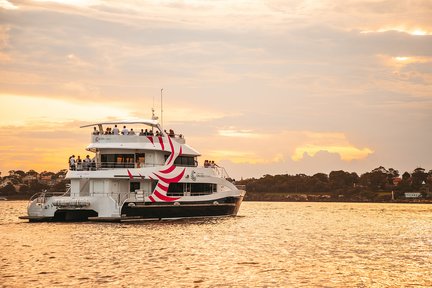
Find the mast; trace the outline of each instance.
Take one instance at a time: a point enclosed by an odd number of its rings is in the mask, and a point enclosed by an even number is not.
[[[161,126],[163,129],[163,87],[161,90]]]

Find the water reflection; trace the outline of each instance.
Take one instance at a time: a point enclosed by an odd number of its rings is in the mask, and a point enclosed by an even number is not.
[[[28,223],[16,218],[25,211],[26,202],[2,202],[0,208],[0,242],[2,249],[0,265],[0,277],[2,284],[9,287],[38,286],[79,286],[203,287],[359,287],[432,286],[431,242],[430,238],[432,209],[425,205],[318,203],[243,203],[239,217],[186,219],[116,223]]]

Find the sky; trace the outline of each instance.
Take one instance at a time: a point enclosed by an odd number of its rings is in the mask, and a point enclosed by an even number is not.
[[[432,1],[426,0],[308,0],[228,1],[186,0],[180,1],[50,0],[26,1],[0,0],[0,170],[4,176],[11,169],[56,171],[66,168],[68,156],[89,154],[85,149],[90,140],[91,128],[79,129],[81,125],[107,120],[150,118],[152,106],[160,112],[160,91],[163,87],[163,123],[165,128],[184,134],[187,142],[201,153],[200,161],[214,160],[234,178],[260,177],[266,174],[328,173],[335,170],[363,173],[380,166],[411,172],[417,167],[432,169]]]

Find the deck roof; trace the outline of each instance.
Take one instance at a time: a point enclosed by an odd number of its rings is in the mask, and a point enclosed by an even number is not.
[[[118,125],[133,124],[143,124],[148,125],[153,127],[157,127],[159,124],[157,120],[143,119],[139,119],[141,120],[125,120],[119,121],[121,120],[115,121],[99,122],[91,124],[80,126],[80,128],[102,125],[113,125],[120,124]]]

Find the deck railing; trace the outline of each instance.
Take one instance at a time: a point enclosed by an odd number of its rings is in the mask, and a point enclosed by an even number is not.
[[[159,137],[163,139],[168,138],[165,136],[161,136],[141,135],[137,134],[133,135],[114,135],[110,134],[104,135],[106,134],[93,135],[92,133],[91,138],[92,143],[137,143],[135,142],[144,143],[150,143],[154,142],[159,141]],[[185,144],[185,140],[184,136],[180,134],[176,134],[176,137],[169,137],[180,144]]]
[[[114,169],[135,168],[154,167],[158,166],[162,166],[165,164],[147,164],[130,163],[108,162],[93,162],[87,163],[83,162],[85,163],[75,165],[75,167],[69,167],[70,170],[83,171],[94,171],[99,170]]]
[[[56,196],[69,196],[70,194],[70,186],[67,186],[67,191],[65,192],[50,192],[45,190],[41,192],[35,193],[30,199],[28,203],[28,206],[30,206],[32,202],[36,199],[36,203],[40,205],[41,205],[45,204],[48,198]]]

